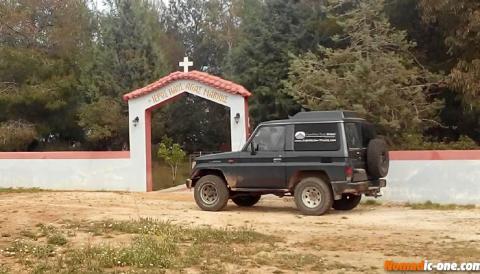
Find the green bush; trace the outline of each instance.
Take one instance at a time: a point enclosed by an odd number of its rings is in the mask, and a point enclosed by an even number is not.
[[[430,140],[419,134],[410,134],[402,136],[403,142],[397,146],[393,146],[392,149],[425,150],[460,150],[479,149],[480,147],[476,142],[467,136],[461,135],[458,140],[445,139],[441,140]]]
[[[174,143],[172,139],[164,135],[158,149],[157,156],[158,158],[163,160],[164,162],[170,166],[171,170],[172,185],[174,185],[177,177],[179,165],[183,162],[186,156],[185,152],[179,144]]]
[[[8,274],[9,272],[8,268],[4,265],[0,265],[0,274]]]
[[[54,245],[61,246],[65,245],[68,241],[64,235],[59,233],[55,233],[47,237],[47,243],[50,244]]]
[[[0,124],[0,151],[23,151],[27,149],[28,145],[32,143],[37,136],[37,132],[32,124],[21,121],[8,121]]]

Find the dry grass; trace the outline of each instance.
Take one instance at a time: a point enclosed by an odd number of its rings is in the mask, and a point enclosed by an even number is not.
[[[462,205],[454,204],[444,204],[436,203],[429,201],[427,201],[423,203],[406,203],[405,206],[415,210],[449,210],[470,209],[475,209],[476,207],[475,205],[471,204]]]
[[[342,269],[351,271],[357,269],[354,266],[318,256],[314,254],[295,251],[294,252],[290,251],[291,252],[263,253],[256,257],[254,262],[260,265],[269,265],[274,266],[280,269],[296,271],[301,271],[324,272],[327,270],[338,270]]]
[[[30,230],[22,230],[20,233],[20,235],[24,237],[29,238],[36,241],[38,238],[38,237],[37,233]]]
[[[472,260],[470,261],[474,261],[478,260],[478,257],[480,253],[480,248],[476,247],[464,247],[462,248],[454,248],[448,249],[449,254],[448,255],[452,260],[467,261]]]
[[[382,204],[382,202],[377,200],[369,199],[367,200],[365,200],[361,202],[362,205],[371,206],[381,206]]]
[[[3,209],[9,219],[0,220],[1,229],[0,235],[9,235],[0,239],[0,273],[165,273],[246,273],[257,272],[282,273],[286,272],[381,273],[383,258],[400,257],[419,257],[434,258],[440,261],[475,261],[478,257],[478,226],[477,209],[460,211],[415,211],[400,204],[391,205],[385,201],[380,208],[366,206],[350,213],[334,213],[319,217],[296,217],[288,205],[277,199],[271,199],[272,207],[261,206],[247,210],[230,210],[220,213],[208,213],[199,211],[191,202],[175,201],[179,194],[125,194],[120,197],[116,194],[74,193],[47,193],[28,195],[23,194],[2,196],[7,202]],[[138,211],[147,216],[160,216],[173,222],[150,219],[120,220],[128,216],[138,216]],[[406,219],[410,220],[416,225],[404,224]],[[36,224],[34,220],[43,220],[47,223]],[[67,222],[64,218],[77,218]],[[142,202],[138,203],[138,197],[142,197]],[[201,225],[206,223],[215,227]]]
[[[37,188],[0,188],[0,194],[4,194],[21,193],[34,193],[48,191],[43,189]]]
[[[50,225],[38,224],[35,231],[24,230],[21,234],[22,238],[14,240],[9,247],[1,252],[4,257],[14,259],[30,272],[35,273],[91,273],[114,272],[120,269],[127,271],[196,268],[204,272],[212,273],[215,269],[222,272],[224,263],[243,264],[249,261],[251,257],[260,252],[269,251],[280,239],[274,236],[270,236],[256,232],[247,227],[235,229],[216,229],[208,227],[191,227],[150,219],[138,219],[140,220],[91,222],[69,221],[60,228]],[[71,234],[72,229],[78,233],[108,237],[113,239],[121,235],[131,235],[130,239],[127,243],[117,244],[113,241],[104,241],[100,244],[94,244],[90,242],[79,244],[69,240],[63,234]]]
[[[2,264],[0,264],[0,274],[8,274],[10,272],[7,266],[6,266]]]
[[[121,221],[108,220],[99,222],[92,222],[66,221],[66,227],[99,235],[107,235],[116,232],[131,234],[145,234],[166,237],[180,241],[186,241],[208,243],[237,243],[246,244],[254,242],[265,242],[272,243],[280,240],[277,237],[269,236],[256,232],[248,227],[244,227],[237,229],[231,228],[219,229],[215,229],[208,227],[186,227],[178,225],[168,221],[160,221],[149,218],[141,218],[137,220]]]
[[[67,244],[68,241],[64,235],[60,233],[54,233],[54,234],[47,236],[47,243],[53,245],[62,246],[66,244]]]
[[[322,263],[323,263],[323,259],[315,255],[308,253],[304,254],[304,253],[291,252],[291,253],[262,254],[256,258],[255,262],[259,265],[272,265],[282,269],[294,270],[299,271],[315,268],[319,268]]]

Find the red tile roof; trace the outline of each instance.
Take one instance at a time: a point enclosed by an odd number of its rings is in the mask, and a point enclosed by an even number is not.
[[[207,85],[224,91],[233,94],[237,94],[246,97],[252,96],[250,92],[242,86],[234,83],[230,81],[225,80],[219,77],[211,75],[207,73],[198,71],[184,72],[177,72],[172,73],[169,75],[160,79],[159,80],[144,87],[123,95],[123,99],[127,101],[131,99],[136,98],[155,91],[175,81],[180,80],[191,80],[200,82]]]

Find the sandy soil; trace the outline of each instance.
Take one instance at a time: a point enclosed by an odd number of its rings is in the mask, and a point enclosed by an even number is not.
[[[189,225],[209,225],[220,228],[248,226],[262,233],[278,235],[286,240],[283,245],[288,252],[309,252],[320,256],[327,261],[354,267],[355,271],[340,268],[337,272],[383,272],[383,261],[389,259],[400,261],[416,261],[422,259],[437,261],[480,261],[480,209],[444,211],[432,210],[413,210],[397,205],[368,206],[364,205],[350,212],[333,211],[327,215],[319,217],[302,216],[295,208],[294,202],[289,198],[264,197],[257,206],[247,209],[237,207],[230,202],[225,211],[212,213],[200,211],[195,204],[192,192],[180,191],[179,192],[129,193],[89,192],[50,192],[7,194],[0,195],[0,233],[9,237],[0,237],[0,249],[5,247],[19,231],[33,227],[39,223],[61,224],[65,219],[76,220],[135,219],[141,217],[149,217]],[[0,256],[0,261],[7,259]]]

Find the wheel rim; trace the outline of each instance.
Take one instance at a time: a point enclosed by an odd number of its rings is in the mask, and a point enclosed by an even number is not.
[[[302,192],[302,201],[305,206],[309,208],[314,208],[319,206],[322,201],[322,196],[320,191],[315,187],[306,187]]]
[[[210,205],[214,204],[218,199],[218,193],[216,187],[211,183],[207,183],[203,185],[200,190],[200,197],[203,203]]]

